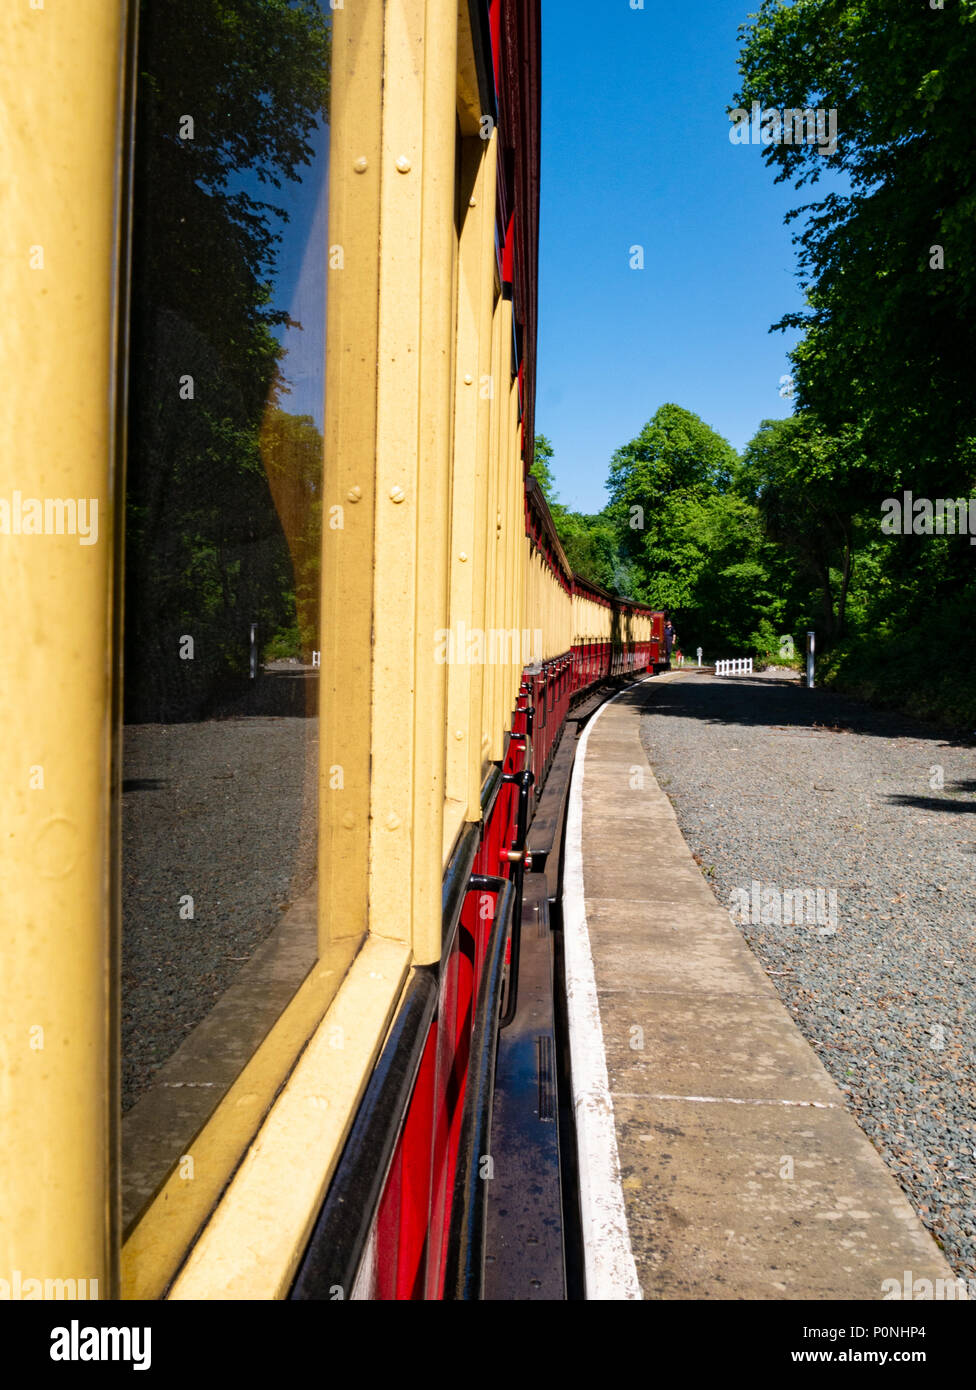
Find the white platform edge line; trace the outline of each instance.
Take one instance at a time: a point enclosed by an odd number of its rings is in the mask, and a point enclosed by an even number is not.
[[[642,1295],[631,1244],[621,1180],[612,1101],[585,906],[582,858],[582,796],[586,749],[590,733],[605,710],[633,686],[609,699],[590,719],[577,748],[569,794],[562,896],[567,1004],[574,1110],[576,1121],[580,1200],[586,1300],[642,1300]]]

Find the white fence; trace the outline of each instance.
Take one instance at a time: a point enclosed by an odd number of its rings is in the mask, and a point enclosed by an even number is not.
[[[752,674],[753,668],[753,658],[748,658],[715,661],[715,675],[729,675]]]

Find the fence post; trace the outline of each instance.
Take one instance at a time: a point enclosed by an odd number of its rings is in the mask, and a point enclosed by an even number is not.
[[[807,637],[806,670],[806,686],[809,690],[814,688],[815,631],[807,630]]]

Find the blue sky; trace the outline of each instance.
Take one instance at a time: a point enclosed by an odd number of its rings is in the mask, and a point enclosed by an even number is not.
[[[290,413],[311,415],[321,429],[324,415],[324,376],[327,263],[322,250],[327,245],[329,131],[323,121],[319,123],[310,142],[315,152],[311,164],[303,167],[301,182],[283,181],[283,190],[248,190],[272,203],[277,200],[290,211],[287,225],[274,220],[275,230],[283,235],[278,249],[274,307],[287,309],[291,319],[302,327],[281,326],[275,334],[288,350],[281,368],[291,390],[281,398],[281,408]]]
[[[757,6],[754,0],[645,0],[645,10],[630,10],[629,0],[543,0],[540,308],[537,430],[552,441],[559,500],[579,511],[594,512],[605,506],[608,462],[615,448],[633,438],[661,404],[672,401],[695,412],[740,450],[764,419],[789,415],[792,406],[778,394],[795,335],[767,331],[787,311],[802,306],[787,209],[823,196],[827,182],[797,191],[774,181],[756,146],[732,146],[727,111],[737,87],[737,28]],[[644,246],[644,270],[629,268],[632,245]]]
[[[737,32],[757,0],[644,0],[645,10],[630,10],[630,0],[542,0],[542,183],[537,430],[551,439],[559,500],[578,511],[595,512],[605,506],[608,463],[615,448],[633,438],[660,405],[671,400],[697,413],[740,450],[765,418],[790,414],[790,402],[778,394],[795,334],[768,333],[783,314],[802,305],[787,209],[823,195],[827,183],[797,191],[774,182],[757,146],[731,145],[727,110],[737,86]],[[304,325],[280,334],[290,351],[283,367],[293,389],[282,407],[323,420],[322,356],[326,269],[320,251],[325,239],[327,140],[323,127],[315,140],[317,160],[299,185],[285,183],[291,216],[279,254],[276,302]],[[643,246],[644,270],[630,269],[630,247]]]

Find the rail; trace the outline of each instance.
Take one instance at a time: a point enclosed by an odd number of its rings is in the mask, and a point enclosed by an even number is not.
[[[521,937],[521,912],[525,870],[531,868],[531,857],[527,849],[529,798],[534,783],[532,739],[528,733],[512,735],[512,741],[519,740],[524,744],[523,768],[519,773],[505,774],[503,781],[518,786],[518,802],[515,842],[507,856],[511,869],[511,878],[515,891],[507,995],[504,1011],[498,1025],[504,1029],[513,1021],[517,1006]]]

